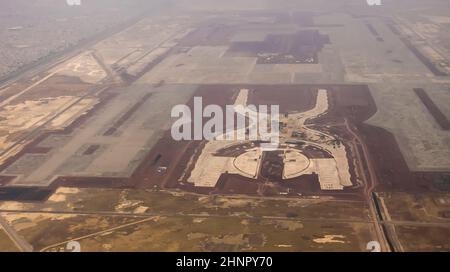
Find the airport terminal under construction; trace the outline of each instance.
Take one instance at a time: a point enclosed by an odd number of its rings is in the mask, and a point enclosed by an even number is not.
[[[395,216],[396,202],[389,196],[407,194],[401,201],[419,201],[417,195],[448,200],[450,185],[450,112],[448,91],[450,84],[449,69],[438,47],[419,42],[415,35],[433,35],[425,27],[414,30],[405,19],[374,15],[373,9],[365,7],[340,8],[336,3],[327,8],[334,11],[318,12],[314,9],[288,12],[255,10],[231,11],[223,13],[190,10],[188,15],[146,17],[104,39],[96,40],[47,66],[30,71],[17,79],[5,81],[0,88],[0,215],[21,214],[21,208],[33,213],[60,211],[47,205],[64,190],[80,190],[127,194],[155,194],[170,192],[170,204],[181,210],[178,200],[195,195],[199,200],[227,198],[237,202],[225,209],[239,209],[238,201],[300,201],[295,211],[286,210],[285,219],[306,223],[296,214],[313,206],[310,202],[353,203],[361,211],[361,218],[331,220],[328,224],[353,224],[350,233],[363,233],[364,239],[340,243],[341,236],[330,227],[320,227],[321,234],[305,238],[291,248],[300,251],[306,240],[321,247],[307,247],[306,250],[333,250],[333,246],[349,246],[345,250],[363,250],[368,237],[379,240],[383,249],[395,251],[418,249],[403,240],[420,227],[411,223],[419,210],[430,205],[430,201]],[[201,97],[204,105],[217,105],[225,110],[227,105],[279,105],[279,142],[276,148],[269,150],[261,147],[268,142],[262,139],[208,140],[175,140],[171,134],[171,111],[175,105],[186,105],[193,110],[194,97]],[[449,201],[432,210],[436,224],[448,231]],[[40,250],[55,249],[69,236],[60,241],[36,239],[34,244]],[[244,241],[258,240],[256,244],[267,245],[267,232],[264,239],[246,233]],[[201,250],[236,250],[236,247],[211,247],[211,239]],[[85,194],[68,205],[71,213],[75,213]],[[430,19],[436,29],[443,27],[436,16]],[[325,218],[332,207],[318,211],[318,217]],[[249,212],[250,220],[243,225],[253,227],[258,224]],[[109,208],[120,206],[116,203],[102,206],[109,217]],[[247,127],[233,127],[232,134],[242,130],[247,135]],[[205,215],[199,207],[194,221]],[[442,249],[450,249],[448,241],[438,245]],[[132,212],[133,216],[144,216],[146,212]],[[360,38],[356,46],[351,37],[356,35]],[[15,219],[10,219],[10,225],[22,224]],[[294,226],[276,227],[296,231]],[[16,208],[16,201],[24,206]]]

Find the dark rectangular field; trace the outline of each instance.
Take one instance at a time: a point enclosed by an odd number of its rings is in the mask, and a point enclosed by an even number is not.
[[[329,36],[320,34],[317,30],[303,30],[293,34],[274,34],[268,35],[264,41],[260,42],[238,42],[232,43],[226,55],[231,56],[257,57],[257,63],[262,64],[291,64],[295,63],[314,64],[318,64],[318,54],[322,49],[324,45],[330,43]]]
[[[440,126],[443,130],[450,130],[450,122],[448,119],[431,99],[425,91],[424,89],[419,88],[415,88],[414,91],[428,110],[429,112]]]

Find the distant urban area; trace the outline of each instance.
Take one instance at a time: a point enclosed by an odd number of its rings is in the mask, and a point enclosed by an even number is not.
[[[92,1],[83,1],[81,5],[68,8],[67,0],[41,0],[37,1],[21,0],[2,1],[0,11],[0,79],[31,64],[47,60],[54,54],[63,52],[94,36],[134,18],[142,13],[149,6],[143,1],[98,0]]]

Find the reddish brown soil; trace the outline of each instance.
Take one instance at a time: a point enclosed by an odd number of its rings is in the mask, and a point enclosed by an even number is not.
[[[257,195],[258,189],[260,185],[252,179],[243,177],[239,175],[233,174],[222,174],[220,178],[214,191],[214,193],[227,194],[238,194]]]
[[[130,188],[130,180],[127,178],[121,178],[99,177],[59,177],[49,188],[55,190],[59,187],[65,187],[86,188]]]
[[[252,147],[252,144],[250,143],[244,143],[246,144],[237,145],[233,145],[233,146],[221,149],[215,154],[215,156],[228,157],[236,157],[244,153],[245,153],[246,150]]]
[[[311,159],[320,158],[332,158],[332,155],[331,155],[323,150],[313,146],[306,146],[306,147],[302,149],[302,153],[304,153],[307,157]]]
[[[236,42],[232,43],[225,56],[233,56],[254,57],[258,57],[258,63],[265,64],[270,64],[301,63],[318,63],[318,54],[322,49],[324,45],[330,43],[329,37],[325,35],[321,35],[317,30],[303,30],[293,34],[274,34],[268,35],[264,41],[260,42]],[[261,54],[271,54],[271,57],[262,56]],[[312,59],[309,61],[306,59]]]
[[[268,152],[263,152],[262,156],[261,165],[260,178],[262,179],[273,180],[282,180],[282,175],[284,167],[283,155],[283,151],[266,151]]]
[[[280,113],[287,113],[295,111],[306,111],[314,108],[318,89],[311,86],[273,85],[255,85],[253,86],[247,86],[250,90],[248,98],[248,104],[259,105],[279,105],[280,109]]]

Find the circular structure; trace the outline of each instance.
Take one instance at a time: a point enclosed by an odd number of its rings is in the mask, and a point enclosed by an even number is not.
[[[311,162],[308,157],[307,157],[302,153],[298,150],[289,148],[285,150],[284,157],[284,164],[283,179],[293,178],[302,175],[303,172],[309,168]]]
[[[233,166],[238,170],[237,172],[244,176],[256,179],[261,175],[277,179],[290,179],[301,175],[309,168],[311,163],[310,159],[299,150],[288,147],[283,148],[273,151],[263,151],[259,146],[248,150],[236,157],[233,161]]]
[[[258,170],[259,163],[261,159],[262,151],[260,148],[253,148],[236,157],[233,162],[234,167],[243,175],[247,177],[254,178],[256,179]]]

